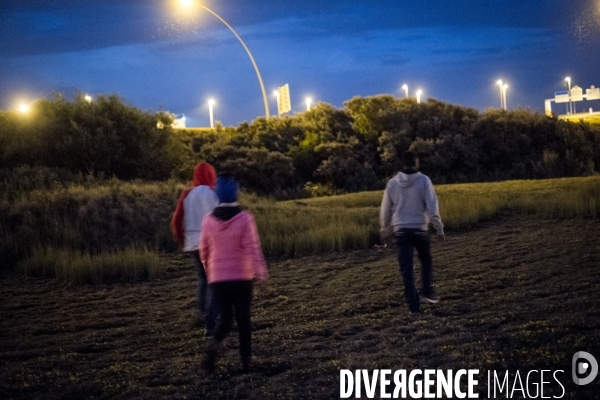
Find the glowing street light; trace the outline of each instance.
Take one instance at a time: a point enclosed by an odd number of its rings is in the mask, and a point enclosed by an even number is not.
[[[246,51],[252,63],[259,81],[262,93],[264,103],[266,119],[269,119],[270,115],[268,103],[268,99],[266,93],[261,75],[257,65],[249,49],[245,43],[236,31],[221,17],[213,11],[207,7],[201,4],[197,3],[193,0],[179,0],[180,4],[186,9],[190,9],[197,6],[203,9],[211,14],[224,24],[236,37],[242,45]]]
[[[212,99],[211,98],[208,102],[209,108],[210,124],[210,128],[214,128],[214,122],[213,107],[215,103],[216,102]]]
[[[572,114],[572,104],[570,99],[571,95],[571,79],[570,77],[566,77],[565,80],[568,84],[568,92],[569,96],[568,109],[568,113],[571,114]]]
[[[419,89],[416,91],[417,103],[420,103],[421,101],[421,96],[423,92],[421,89]]]
[[[280,99],[280,94],[278,90],[275,90],[273,93],[276,98],[277,109],[278,113],[278,117],[280,117],[280,103],[279,105]]]
[[[504,109],[504,103],[503,88],[503,84],[502,80],[498,80],[496,83],[498,84],[500,89],[500,93],[501,109]]]
[[[30,106],[24,103],[19,106],[19,111],[24,114],[28,113],[30,110]]]
[[[409,94],[408,96],[408,87],[405,83],[404,85],[403,83],[402,88],[404,90],[405,94],[405,98],[408,98]]]
[[[310,107],[312,100],[310,97],[307,97],[305,101],[306,101],[307,111],[311,110],[310,109]]]
[[[503,94],[503,102],[504,110],[507,110],[506,89],[507,91],[508,86],[509,85],[505,84],[502,86]]]
[[[85,95],[84,98],[84,100],[88,102],[89,103],[91,103],[92,99],[93,98],[89,95]]]

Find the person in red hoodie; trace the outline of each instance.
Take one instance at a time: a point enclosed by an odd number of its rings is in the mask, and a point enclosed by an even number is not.
[[[199,256],[198,248],[203,218],[218,205],[218,198],[214,190],[216,182],[216,172],[212,165],[202,161],[195,166],[193,174],[193,187],[186,190],[181,194],[171,221],[171,228],[176,240],[183,250],[191,255],[198,273],[199,281],[197,297],[198,297],[199,318],[203,319],[207,334],[212,331],[216,323],[216,307],[211,299],[210,287],[208,287],[206,273]]]
[[[214,298],[218,306],[220,318],[217,324],[213,338],[207,350],[202,366],[209,371],[213,370],[220,342],[228,335],[231,324],[232,308],[234,308],[239,333],[240,353],[243,371],[248,372],[251,355],[251,317],[250,313],[254,278],[265,282],[268,278],[268,273],[261,247],[256,225],[252,214],[241,209],[237,202],[238,183],[230,177],[222,176],[217,179],[216,190],[220,204],[203,219],[200,241],[200,256],[206,271],[208,281],[213,290]]]

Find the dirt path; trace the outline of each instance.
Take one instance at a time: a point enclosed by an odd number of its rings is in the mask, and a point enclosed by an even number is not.
[[[600,390],[599,379],[589,386],[575,388],[570,379],[572,353],[584,349],[600,359],[600,241],[600,220],[537,221],[534,217],[506,216],[468,232],[450,234],[446,242],[433,244],[436,284],[442,300],[438,305],[426,307],[420,317],[409,316],[403,300],[401,283],[393,251],[374,250],[309,257],[270,263],[272,279],[268,291],[256,294],[253,312],[255,365],[250,374],[240,375],[236,338],[229,337],[214,374],[206,374],[198,367],[207,341],[202,330],[194,325],[196,277],[187,258],[179,255],[168,258],[170,266],[167,278],[154,282],[73,287],[52,281],[5,279],[0,281],[0,397],[9,399],[150,398],[245,398],[268,399],[339,398],[339,369],[477,368],[487,370],[564,369],[565,398],[593,399]]]

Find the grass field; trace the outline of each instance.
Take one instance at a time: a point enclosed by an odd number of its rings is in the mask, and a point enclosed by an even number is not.
[[[0,229],[3,239],[0,243],[1,270],[15,269],[20,275],[58,277],[72,283],[107,281],[115,278],[136,280],[164,275],[164,268],[147,253],[176,250],[169,227],[170,218],[183,185],[172,182],[147,184],[110,181],[101,185],[63,187],[51,190],[28,190],[13,198],[0,198]],[[369,248],[379,242],[378,214],[382,190],[319,198],[280,202],[245,194],[239,201],[255,215],[264,250],[269,256],[285,257]],[[595,177],[450,185],[437,186],[442,217],[447,231],[458,231],[471,228],[477,223],[491,218],[505,209],[555,218],[597,218],[600,214],[600,176]],[[110,259],[108,273],[99,273],[90,261],[92,256],[95,260]],[[140,273],[129,260],[134,256],[145,265]]]
[[[597,233],[600,229],[600,219],[551,217],[503,211],[470,229],[450,232],[446,242],[433,242],[436,288],[442,300],[438,305],[424,306],[421,316],[409,316],[403,298],[396,258],[392,249],[334,252],[273,262],[269,266],[272,281],[265,292],[256,292],[253,310],[253,338],[254,366],[249,374],[240,374],[236,335],[228,337],[213,374],[204,373],[199,366],[208,340],[194,323],[196,276],[189,259],[178,253],[163,257],[168,269],[162,278],[145,282],[71,286],[58,280],[19,278],[0,279],[0,392],[5,399],[339,399],[339,369],[480,368],[480,398],[487,398],[485,377],[488,370],[523,374],[530,370],[563,370],[558,376],[565,391],[564,399],[590,400],[598,398],[600,378],[588,386],[575,386],[571,379],[571,358],[576,351],[586,351],[600,357],[600,246]],[[544,396],[561,396],[562,389],[550,378]]]

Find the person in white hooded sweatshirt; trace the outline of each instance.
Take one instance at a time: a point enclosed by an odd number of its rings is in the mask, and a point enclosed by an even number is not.
[[[386,241],[393,233],[397,242],[398,259],[405,290],[405,297],[410,313],[418,313],[420,309],[420,298],[430,303],[434,304],[439,301],[433,289],[432,259],[428,229],[431,221],[440,241],[445,239],[437,198],[432,182],[426,175],[418,172],[419,160],[413,152],[407,151],[402,156],[403,169],[387,182],[380,210],[380,223],[382,240]],[[422,266],[422,288],[420,296],[415,287],[413,271],[413,249],[416,249]]]

